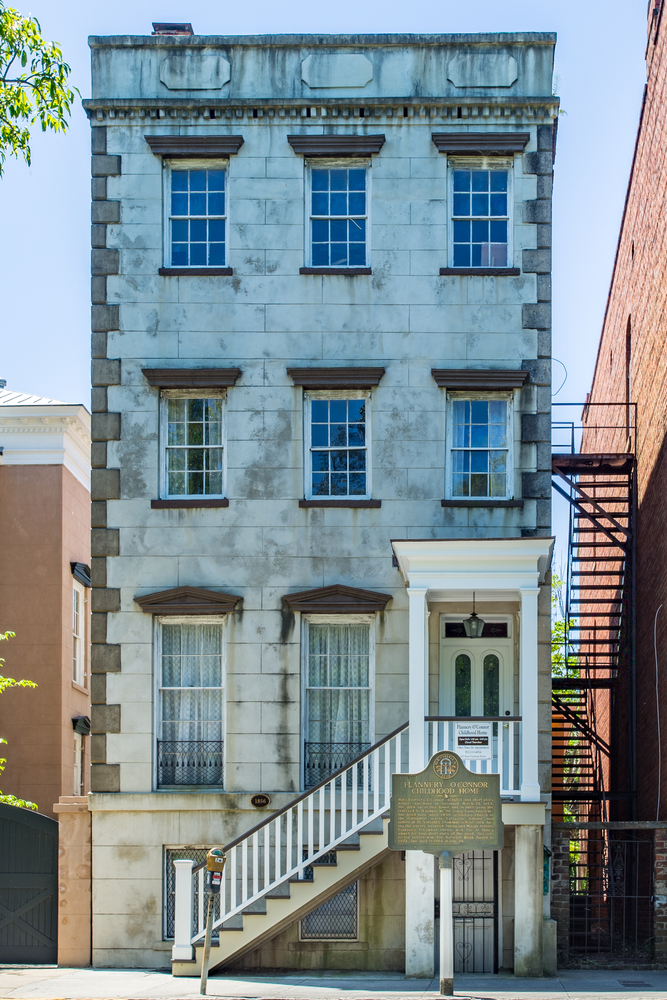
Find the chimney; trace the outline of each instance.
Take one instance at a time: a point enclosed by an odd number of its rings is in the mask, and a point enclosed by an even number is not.
[[[168,35],[181,36],[193,36],[194,34],[191,23],[181,22],[177,23],[165,22],[152,22],[153,31],[152,34],[162,36]]]
[[[6,379],[0,379],[0,390],[4,389],[6,386]]]

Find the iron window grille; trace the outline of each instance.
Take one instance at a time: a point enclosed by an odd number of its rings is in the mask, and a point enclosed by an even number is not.
[[[163,909],[164,917],[163,940],[173,940],[175,924],[175,875],[174,860],[193,860],[196,866],[205,863],[208,848],[199,848],[186,847],[174,849],[164,848],[164,866],[163,881],[164,903]],[[194,878],[193,934],[198,931],[197,916],[199,908],[199,878]],[[216,894],[214,898],[214,919],[219,918],[220,895]],[[204,900],[204,913],[206,910],[209,896],[209,892],[205,889]],[[214,930],[212,939],[217,940],[218,932]]]
[[[222,741],[158,741],[158,788],[168,786],[192,786],[201,785],[223,787],[223,751],[224,745]]]
[[[371,743],[317,743],[305,741],[305,789],[312,788],[327,778],[338,769],[351,763],[362,754],[370,749]],[[363,787],[363,764],[359,764],[357,771],[357,787]],[[352,771],[347,776],[347,787],[352,787]]]
[[[305,917],[301,919],[300,935],[302,940],[356,940],[358,936],[358,882],[354,882]]]

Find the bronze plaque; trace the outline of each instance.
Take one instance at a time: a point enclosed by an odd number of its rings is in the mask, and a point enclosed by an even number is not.
[[[460,757],[451,751],[442,751],[433,756],[425,770],[417,774],[393,774],[392,779],[392,791],[388,837],[390,848],[394,850],[416,850],[437,854],[446,851],[457,854],[473,850],[502,848],[504,835],[501,815],[500,776],[491,774],[476,774],[468,771]]]

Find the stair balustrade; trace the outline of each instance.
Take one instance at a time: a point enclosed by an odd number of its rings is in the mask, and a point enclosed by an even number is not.
[[[306,879],[304,870],[387,813],[390,805],[392,774],[408,772],[408,722],[388,736],[247,832],[224,847],[227,858],[219,900],[219,911],[213,923],[214,932],[241,919],[241,914],[266,896],[280,895],[280,886],[290,881]],[[175,860],[175,927],[172,959],[181,961],[193,959],[193,946],[203,943],[205,932],[205,865],[195,866],[192,860]]]

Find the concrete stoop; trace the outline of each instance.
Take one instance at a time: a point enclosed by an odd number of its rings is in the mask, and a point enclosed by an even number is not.
[[[375,820],[357,834],[336,847],[336,863],[313,863],[313,880],[294,878],[287,880],[219,928],[219,943],[211,947],[209,971],[219,970],[254,950],[327,901],[385,859],[389,853],[387,832],[389,819],[388,815],[379,820]],[[203,941],[195,947],[195,958],[189,961],[178,960],[172,961],[172,974],[177,977],[195,977],[200,975],[203,950]]]

